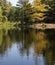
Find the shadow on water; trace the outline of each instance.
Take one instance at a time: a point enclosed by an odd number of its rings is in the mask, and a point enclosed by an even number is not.
[[[27,65],[31,65],[29,64],[36,65],[54,65],[55,63],[55,30],[46,30],[42,31],[44,30],[40,30],[28,29],[23,28],[20,30],[16,29],[12,29],[8,30],[2,29],[0,31],[0,58],[1,61],[0,62],[1,62],[0,65],[7,65],[5,64],[13,65],[11,64],[14,63],[14,62],[12,62],[13,61],[14,61],[14,59],[17,60],[19,60],[17,61],[19,62],[15,61],[15,64],[16,65],[24,65],[22,64]],[[24,60],[23,58],[24,61],[22,61],[23,55],[24,56]],[[2,60],[1,59],[3,57],[4,57],[6,58]],[[9,59],[12,58],[12,60],[11,62],[10,60],[9,62]],[[27,61],[26,55],[29,59]],[[8,52],[8,57],[4,55],[7,55]],[[5,63],[4,61],[6,59]],[[14,53],[13,51],[14,49]],[[12,55],[9,55],[10,54]]]

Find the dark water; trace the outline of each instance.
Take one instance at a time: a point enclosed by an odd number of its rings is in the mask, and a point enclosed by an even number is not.
[[[13,29],[7,30],[4,29],[0,30],[0,65],[55,65],[55,30],[45,30],[43,31],[44,30],[40,30],[26,29],[20,29],[22,30],[15,29],[11,30]]]

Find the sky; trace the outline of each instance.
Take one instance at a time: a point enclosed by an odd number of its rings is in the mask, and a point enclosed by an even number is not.
[[[13,6],[15,6],[18,0],[7,0],[11,2]]]
[[[13,6],[15,6],[18,0],[6,0],[11,2]],[[30,0],[31,3],[33,0]]]

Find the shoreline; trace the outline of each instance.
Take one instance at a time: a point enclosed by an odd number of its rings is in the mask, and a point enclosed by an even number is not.
[[[40,24],[36,24],[30,25],[31,28],[38,29],[55,29],[55,24],[45,24],[47,23],[42,24],[38,23]]]
[[[30,25],[32,24],[28,25],[24,24],[20,24],[17,22],[7,22],[9,23],[6,22],[4,23],[0,23],[0,29],[2,27],[6,27],[4,28],[9,27],[13,27],[17,28],[20,27],[21,29],[21,27],[25,28],[25,27],[29,28],[38,29],[55,29],[55,22],[54,24],[50,23],[40,23],[34,24]]]

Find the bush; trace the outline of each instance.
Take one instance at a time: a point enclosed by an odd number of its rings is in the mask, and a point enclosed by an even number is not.
[[[7,22],[8,20],[6,16],[3,16],[2,21],[3,22]]]
[[[0,22],[2,22],[2,17],[0,17]]]

